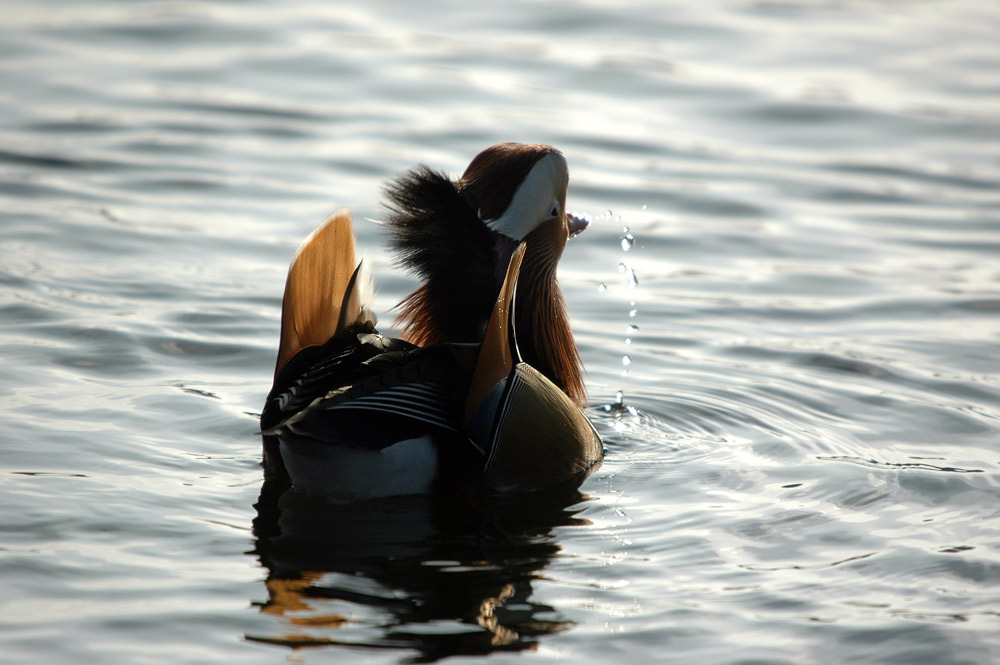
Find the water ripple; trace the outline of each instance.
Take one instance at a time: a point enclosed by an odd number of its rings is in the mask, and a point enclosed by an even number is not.
[[[190,662],[271,662],[274,645],[378,663],[527,651],[578,663],[659,662],[666,650],[684,662],[992,662],[996,656],[997,507],[1000,376],[996,253],[1000,247],[996,9],[991,3],[619,2],[358,5],[29,3],[13,0],[0,27],[0,200],[5,214],[0,242],[0,438],[3,442],[3,585],[10,605],[1,649],[10,662],[102,663],[112,642],[121,660],[141,660],[156,651]],[[360,246],[375,266],[381,314],[416,286],[391,266],[376,225],[383,181],[419,162],[458,176],[476,150],[502,140],[544,140],[564,149],[573,171],[568,206],[594,211],[592,228],[569,243],[559,269],[607,458],[577,495],[518,507],[430,506],[416,500],[333,513],[290,496],[276,502],[261,487],[258,413],[273,371],[283,278],[298,242],[333,208],[353,206]]]
[[[842,461],[878,469],[905,470],[911,469],[926,470],[956,473],[981,473],[985,471],[984,469],[966,469],[947,466],[939,466],[924,462],[908,462],[904,463],[880,461],[873,459],[863,459],[855,457],[843,456],[821,456],[816,459],[832,461]]]

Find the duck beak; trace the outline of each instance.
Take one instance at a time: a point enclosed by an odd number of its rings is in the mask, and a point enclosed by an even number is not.
[[[568,213],[566,213],[568,233],[569,237],[574,237],[586,229],[590,224],[590,220],[583,216],[578,216]]]

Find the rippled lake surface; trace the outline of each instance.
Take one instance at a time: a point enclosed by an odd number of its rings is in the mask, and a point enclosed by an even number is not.
[[[458,662],[676,663],[994,663],[1000,656],[1000,4],[983,2],[790,1],[492,3],[46,2],[4,1],[0,26],[0,657],[5,663],[334,663]],[[564,150],[572,169],[570,207],[595,221],[568,249],[559,271],[588,373],[593,417],[606,442],[607,460],[577,491],[495,504],[404,499],[336,508],[263,489],[257,417],[273,370],[284,272],[298,243],[334,208],[353,207],[360,244],[374,263],[382,321],[414,284],[383,250],[379,219],[382,183],[419,162],[458,175],[480,148],[507,140],[549,142]]]

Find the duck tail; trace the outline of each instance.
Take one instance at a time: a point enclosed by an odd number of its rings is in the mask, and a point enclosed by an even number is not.
[[[290,266],[283,296],[281,334],[275,373],[276,377],[294,355],[304,348],[323,344],[341,329],[356,322],[375,321],[370,309],[372,287],[366,264],[355,265],[355,240],[350,213],[346,210],[340,210],[329,217],[315,229],[299,248]]]

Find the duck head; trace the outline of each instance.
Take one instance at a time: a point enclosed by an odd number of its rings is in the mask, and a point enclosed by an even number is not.
[[[474,158],[459,180],[452,182],[445,175],[420,166],[388,186],[390,239],[401,264],[425,280],[423,285],[401,302],[399,323],[403,325],[404,337],[416,344],[480,342],[514,250],[524,241],[526,248],[518,282],[514,316],[516,323],[515,340],[521,359],[542,373],[582,407],[586,404],[581,362],[572,334],[564,299],[556,278],[557,265],[569,237],[582,231],[588,223],[565,212],[565,204],[569,178],[567,161],[561,152],[549,145],[506,143],[489,147]]]
[[[457,184],[466,200],[477,210],[477,215],[484,224],[495,232],[517,243],[525,241],[544,224],[566,232],[553,234],[560,255],[567,238],[583,230],[588,222],[564,212],[569,179],[568,164],[561,152],[549,145],[533,144],[504,143],[487,148],[474,158]]]

